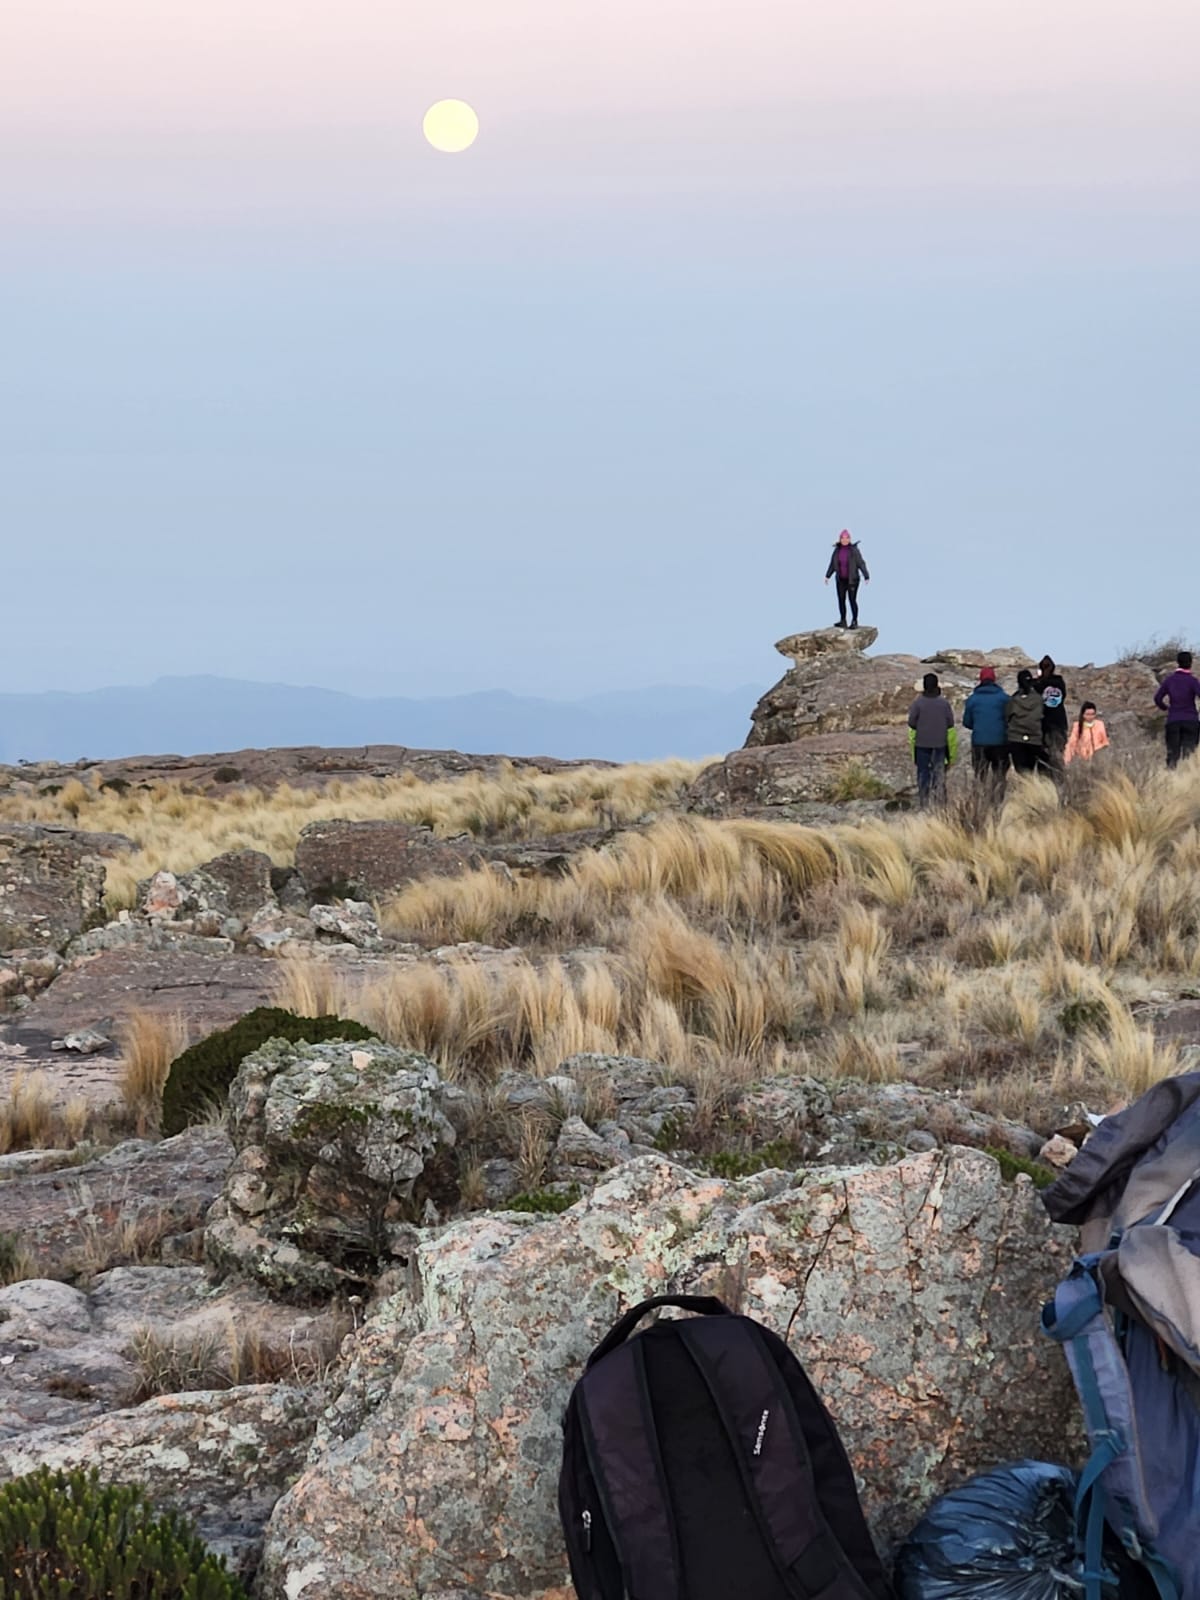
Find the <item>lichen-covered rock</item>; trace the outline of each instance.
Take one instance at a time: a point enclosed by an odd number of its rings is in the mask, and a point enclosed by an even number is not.
[[[932,1496],[971,1471],[1020,1454],[1062,1456],[1075,1410],[1060,1356],[1039,1333],[1039,1304],[1070,1261],[1071,1237],[1050,1226],[1028,1181],[1005,1184],[993,1159],[975,1152],[950,1150],[880,1167],[766,1173],[735,1183],[701,1179],[654,1155],[631,1162],[558,1219],[484,1218],[459,1223],[425,1240],[409,1264],[409,1288],[382,1301],[362,1332],[341,1393],[320,1424],[306,1470],[274,1509],[260,1579],[264,1600],[383,1600],[397,1595],[465,1592],[522,1600],[564,1600],[570,1595],[554,1499],[565,1400],[595,1342],[628,1304],[657,1291],[718,1293],[787,1336],[830,1406],[861,1478],[867,1512],[885,1544],[909,1526]]]
[[[382,942],[373,907],[365,901],[344,900],[335,904],[317,904],[310,907],[309,920],[317,933],[362,949],[376,949]]]
[[[311,823],[302,830],[295,850],[295,863],[310,897],[333,894],[369,901],[394,892],[418,877],[453,874],[482,863],[482,858],[469,842],[439,839],[431,830],[413,824],[383,820],[354,821],[335,819]]]
[[[247,920],[263,907],[276,903],[272,882],[272,861],[265,853],[251,849],[239,849],[223,853],[181,877],[179,883],[190,906],[201,911],[213,911]]]
[[[775,648],[782,655],[790,659],[797,665],[819,657],[832,655],[844,657],[862,653],[877,642],[878,632],[877,628],[861,626],[852,630],[833,626],[826,628],[798,632],[776,642]]]
[[[841,798],[895,799],[915,789],[915,767],[903,727],[829,733],[796,738],[792,743],[758,743],[757,747],[738,750],[704,768],[687,791],[688,808],[710,815],[751,813],[769,808],[788,808]],[[912,700],[911,688],[905,706]]]
[[[135,1408],[110,1412],[86,1426],[44,1427],[7,1442],[0,1463],[0,1483],[47,1465],[50,1469],[97,1468],[104,1481],[146,1485],[156,1505],[177,1510],[194,1520],[199,1536],[241,1575],[249,1577],[257,1564],[264,1526],[279,1495],[300,1470],[314,1422],[311,1398],[305,1391],[282,1385],[256,1385],[157,1397]]]
[[[15,1233],[32,1256],[35,1269],[48,1277],[85,1275],[97,1269],[97,1262],[124,1249],[143,1260],[150,1258],[172,1239],[197,1229],[219,1191],[233,1152],[228,1137],[221,1129],[195,1128],[162,1142],[128,1141],[93,1161],[62,1171],[40,1171],[0,1183],[0,1233]]]
[[[81,831],[50,824],[2,822],[0,826],[0,951],[40,944],[61,952],[71,938],[103,918],[103,899],[107,859],[134,848],[132,841],[122,835]]]
[[[275,1039],[245,1058],[230,1090],[229,1121],[237,1154],[221,1195],[209,1214],[205,1239],[207,1256],[220,1271],[246,1274],[284,1297],[307,1298],[369,1283],[393,1254],[407,1250],[408,1226],[425,1205],[452,1198],[456,1181],[451,1155],[461,1092],[443,1082],[428,1058],[378,1042],[298,1044]]]

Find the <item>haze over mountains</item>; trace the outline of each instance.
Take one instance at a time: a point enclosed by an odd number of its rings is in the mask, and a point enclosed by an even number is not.
[[[646,761],[670,756],[703,757],[738,747],[746,737],[749,711],[762,687],[745,684],[727,691],[675,686],[609,692],[570,702],[519,696],[500,690],[431,699],[369,698],[318,688],[250,682],[213,676],[163,677],[148,685],[90,691],[0,695],[0,761],[106,759],[137,754],[188,754],[256,747],[385,743],[486,753]]]

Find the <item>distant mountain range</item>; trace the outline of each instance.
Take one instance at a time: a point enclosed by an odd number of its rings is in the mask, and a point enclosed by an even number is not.
[[[396,744],[471,752],[567,758],[591,757],[622,761],[722,754],[743,744],[760,687],[744,686],[727,691],[668,686],[606,693],[566,702],[493,691],[433,699],[367,698],[329,690],[202,676],[162,678],[147,686],[68,692],[0,695],[0,761],[103,759],[146,754],[177,754],[298,745]]]

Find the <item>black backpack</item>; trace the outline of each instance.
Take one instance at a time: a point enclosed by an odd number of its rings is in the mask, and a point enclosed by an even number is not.
[[[578,1600],[828,1600],[890,1600],[890,1590],[859,1504],[852,1469],[830,1416],[784,1341],[750,1318],[734,1314],[716,1298],[662,1295],[630,1309],[595,1350],[571,1396],[564,1422],[564,1455],[558,1503]],[[629,1337],[648,1310],[671,1305],[702,1316],[658,1322],[633,1338]]]

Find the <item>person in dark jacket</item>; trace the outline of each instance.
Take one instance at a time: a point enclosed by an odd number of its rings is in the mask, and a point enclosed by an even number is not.
[[[860,579],[869,582],[870,575],[857,543],[853,542],[849,530],[843,528],[834,546],[824,582],[835,579],[839,608],[839,626],[845,628],[847,624],[847,599],[851,610],[850,628],[857,628],[859,619],[857,598]]]
[[[1192,672],[1193,657],[1189,651],[1182,650],[1177,653],[1177,669],[1164,678],[1154,696],[1156,707],[1167,712],[1165,734],[1168,767],[1172,768],[1195,753],[1200,740],[1200,714],[1197,710],[1197,702],[1200,697],[1200,682]]]
[[[1008,737],[1005,711],[1010,697],[998,683],[995,668],[985,664],[980,670],[978,686],[972,692],[964,705],[962,724],[972,735],[972,764],[976,777],[987,781],[997,790],[1003,788],[1009,763]]]
[[[922,694],[913,702],[908,714],[909,742],[917,768],[918,799],[921,806],[927,806],[933,798],[940,799],[944,795],[946,767],[952,765],[957,755],[957,735],[952,708],[941,693],[938,676],[931,672],[924,675]]]
[[[1044,708],[1033,677],[1028,667],[1023,667],[1017,674],[1017,690],[1004,709],[1004,722],[1008,732],[1008,753],[1017,772],[1034,772],[1045,763],[1045,753],[1043,722]]]
[[[1062,771],[1064,753],[1069,734],[1069,721],[1066,704],[1067,688],[1065,680],[1058,672],[1053,658],[1046,654],[1039,663],[1039,672],[1034,681],[1035,692],[1041,697],[1043,705],[1043,766],[1051,773]]]

